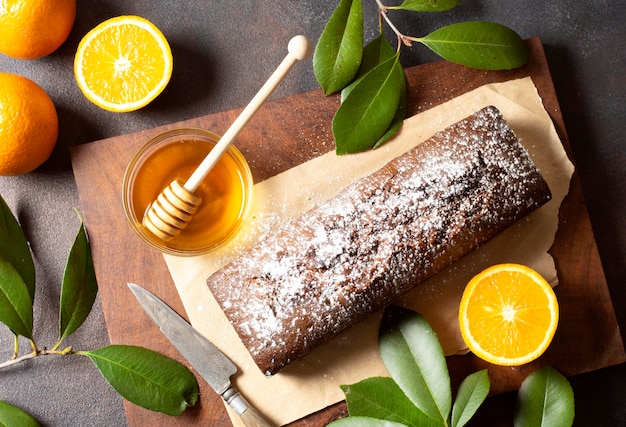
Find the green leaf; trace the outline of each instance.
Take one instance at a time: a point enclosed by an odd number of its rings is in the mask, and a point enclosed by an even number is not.
[[[60,341],[71,334],[79,328],[90,313],[98,291],[98,287],[90,249],[85,229],[81,221],[80,227],[75,239],[67,260],[62,285],[60,302],[59,331]]]
[[[346,98],[337,111],[332,123],[332,129],[335,140],[337,154],[339,155],[364,151],[373,147],[389,128],[396,115],[402,92],[405,91],[405,76],[399,61],[399,53],[393,57],[378,65],[363,77]]]
[[[490,386],[490,382],[487,370],[481,370],[466,377],[460,385],[459,390],[452,409],[451,427],[462,427],[472,418],[489,393]]]
[[[350,416],[350,417],[337,420],[330,423],[327,427],[407,427],[403,424],[387,420],[383,420],[365,417],[354,417]]]
[[[196,378],[184,365],[163,355],[141,347],[120,345],[112,345],[91,351],[77,352],[90,358],[107,381],[120,395],[129,401],[147,409],[164,413],[170,415],[179,415],[184,412],[187,407],[195,405],[198,400],[199,388]]]
[[[421,411],[411,402],[393,379],[384,377],[372,377],[355,384],[341,386],[345,396],[350,417],[366,417],[397,422],[407,426],[417,426],[438,425]]]
[[[381,332],[379,336],[379,348],[382,359],[388,371],[403,391],[416,406],[432,419],[439,421],[441,425],[446,423],[451,409],[451,394],[450,379],[443,351],[436,335],[426,320],[421,315],[406,309],[392,306],[386,308],[381,325]]]
[[[393,58],[397,52],[391,45],[382,32],[377,38],[373,40],[364,48],[363,55],[363,59],[354,81],[348,86],[341,91],[342,103],[351,92],[354,87],[359,83],[364,76],[377,66],[384,62]],[[402,89],[400,89],[400,100],[394,117],[389,128],[387,130],[371,148],[376,149],[393,136],[400,128],[406,115],[407,107],[406,81],[403,77],[402,82]]]
[[[546,366],[534,372],[526,378],[522,384],[518,393],[514,422],[514,427],[540,426],[561,427],[568,427],[573,424],[575,409],[573,390],[565,377],[552,367]]]
[[[329,19],[316,45],[313,58],[313,68],[316,79],[326,95],[339,91],[349,84],[354,77],[360,65],[363,48],[363,21],[361,0],[341,0],[337,7]]]
[[[406,89],[406,84],[404,81],[403,84],[404,88],[401,90],[400,99],[395,115],[388,130],[382,135],[372,148],[373,149],[377,149],[384,143],[388,140],[395,135],[402,125],[406,116],[408,105]]]
[[[473,21],[454,24],[441,28],[417,40],[425,45],[437,54],[448,61],[475,68],[493,70],[512,69],[522,66],[527,62],[529,54],[527,46],[517,33],[505,26],[495,23],[479,21]]]
[[[379,36],[366,45],[363,51],[361,64],[352,82],[341,91],[341,103],[345,100],[355,86],[360,82],[363,77],[379,65],[395,56],[396,52],[386,38],[382,32]]]
[[[39,427],[40,425],[34,418],[24,411],[6,402],[0,400],[0,426],[9,426],[32,427]]]
[[[22,277],[14,267],[7,261],[0,259],[0,322],[4,323],[14,333],[25,337],[32,340],[33,320],[33,309],[29,291]]]
[[[22,229],[3,198],[0,195],[0,259],[3,259],[12,265],[21,277],[29,292],[31,303],[34,299],[35,293],[35,268],[29,246],[26,238]]]
[[[396,9],[412,11],[417,12],[437,12],[446,11],[451,9],[457,6],[461,3],[461,0],[405,0],[401,5],[393,7],[388,7],[388,9]]]

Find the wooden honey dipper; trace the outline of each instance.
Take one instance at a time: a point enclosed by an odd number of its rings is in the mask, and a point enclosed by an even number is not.
[[[182,231],[198,209],[203,200],[194,193],[198,187],[229,147],[232,142],[238,134],[286,76],[298,60],[306,59],[312,52],[312,43],[306,36],[298,35],[290,40],[288,46],[288,54],[265,83],[183,185],[178,179],[170,183],[148,207],[142,221],[143,226],[157,237],[165,241],[171,240]]]

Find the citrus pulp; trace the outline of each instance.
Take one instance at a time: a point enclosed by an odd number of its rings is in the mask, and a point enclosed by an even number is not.
[[[145,106],[157,97],[167,85],[171,76],[173,64],[171,49],[165,37],[156,26],[144,18],[136,16],[120,16],[103,22],[86,34],[79,44],[74,63],[75,78],[80,89],[89,100],[103,109],[115,112],[124,112],[133,111]]]
[[[462,336],[469,349],[477,356],[491,363],[507,366],[515,366],[527,363],[539,357],[549,346],[557,328],[559,313],[557,299],[549,283],[535,271],[529,267],[517,264],[499,264],[486,269],[471,279],[464,291],[461,301],[459,313],[459,320]]]

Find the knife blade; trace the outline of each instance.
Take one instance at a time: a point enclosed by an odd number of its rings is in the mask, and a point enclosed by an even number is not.
[[[171,308],[156,296],[139,285],[128,282],[128,286],[144,310],[168,339],[194,368],[207,382],[230,406],[247,427],[269,427],[270,425],[243,397],[231,384],[231,376],[237,372],[237,366],[214,345]]]

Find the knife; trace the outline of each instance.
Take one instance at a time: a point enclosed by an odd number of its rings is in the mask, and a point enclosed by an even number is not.
[[[270,427],[269,423],[248,403],[232,385],[230,377],[238,371],[236,365],[215,346],[172,309],[156,296],[137,284],[127,283],[130,289],[144,310],[159,327],[163,333],[193,367],[222,398],[226,401],[247,427]]]

